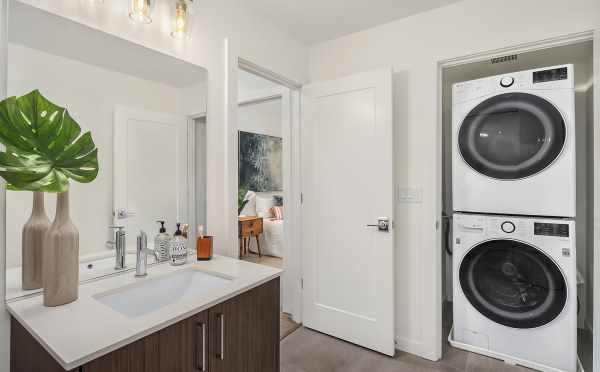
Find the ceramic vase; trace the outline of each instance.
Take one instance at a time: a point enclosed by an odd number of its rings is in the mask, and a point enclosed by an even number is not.
[[[51,225],[50,221],[46,214],[44,206],[44,194],[41,192],[33,192],[33,200],[32,213],[29,219],[22,229],[22,289],[27,290],[33,290],[42,288],[42,260],[43,248],[46,234]]]
[[[63,305],[74,301],[78,298],[79,278],[79,234],[77,229],[71,220],[69,213],[69,191],[57,194],[57,199],[56,216],[51,226],[46,235],[46,244],[44,248],[43,261],[43,280],[44,294],[43,299],[44,305],[50,307]]]

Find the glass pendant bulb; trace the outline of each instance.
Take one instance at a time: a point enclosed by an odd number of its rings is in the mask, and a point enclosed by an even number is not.
[[[134,21],[138,23],[151,23],[152,21],[151,15],[152,7],[154,0],[130,0],[130,8],[129,17]]]
[[[185,0],[176,0],[174,12],[174,19],[173,30],[170,35],[175,38],[180,39],[187,37],[189,27],[190,17],[188,6]]]

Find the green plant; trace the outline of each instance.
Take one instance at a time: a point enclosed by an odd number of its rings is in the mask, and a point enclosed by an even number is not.
[[[59,107],[42,96],[37,89],[21,97],[10,97],[0,102],[0,142],[6,146],[5,151],[0,152],[0,176],[6,180],[8,189],[20,191],[63,192],[69,189],[69,178],[82,183],[89,183],[97,177],[98,171],[97,149],[89,132],[82,134],[79,124],[73,119],[65,108]]]
[[[245,205],[247,204],[248,200],[244,200],[246,195],[248,191],[248,187],[244,186],[239,186],[238,191],[238,215],[242,211]]]

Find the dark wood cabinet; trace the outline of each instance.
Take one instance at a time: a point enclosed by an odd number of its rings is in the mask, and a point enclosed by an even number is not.
[[[86,372],[160,372],[157,368],[157,355],[153,352],[158,349],[158,339],[157,335],[151,335],[121,348],[86,364],[82,369]]]
[[[229,372],[233,371],[246,372],[274,372],[279,371],[279,322],[274,322],[273,319],[279,319],[279,281],[272,281],[252,291],[244,293],[210,309],[211,349],[213,353],[211,361],[210,372]]]
[[[279,304],[280,284],[277,278],[193,316],[170,326],[79,367],[74,372],[267,372],[279,372]],[[11,337],[11,372],[65,372],[60,366],[17,321],[13,319]]]

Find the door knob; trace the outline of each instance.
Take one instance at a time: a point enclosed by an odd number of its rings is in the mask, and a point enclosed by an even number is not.
[[[136,215],[136,213],[135,212],[131,212],[125,209],[119,209],[112,213],[118,218],[116,219],[125,219],[131,217],[135,217]]]
[[[379,218],[377,224],[368,224],[365,226],[370,227],[377,227],[379,231],[384,232],[389,232],[389,227],[390,221],[389,223],[389,218]]]

